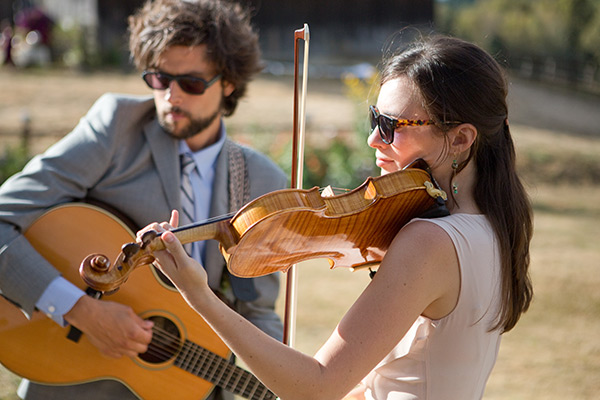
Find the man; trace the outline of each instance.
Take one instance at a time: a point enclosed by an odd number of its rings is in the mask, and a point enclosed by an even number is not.
[[[252,29],[247,12],[236,4],[213,0],[149,0],[129,21],[131,54],[147,85],[153,89],[153,98],[107,94],[101,97],[71,133],[29,164],[0,188],[0,288],[2,295],[19,305],[29,317],[37,309],[62,325],[70,325],[80,330],[99,351],[97,356],[134,357],[146,351],[151,340],[153,323],[136,315],[128,305],[86,296],[81,290],[70,283],[36,251],[22,234],[46,210],[58,204],[87,200],[103,203],[127,216],[140,228],[153,221],[166,219],[172,209],[178,209],[182,218],[189,213],[191,219],[201,220],[233,211],[249,200],[287,185],[285,175],[265,156],[235,144],[227,138],[222,118],[233,113],[251,77],[261,69],[257,35]],[[190,251],[206,267],[212,289],[222,290],[240,313],[274,338],[281,339],[281,322],[273,310],[279,288],[278,275],[242,280],[228,275],[216,241],[195,242]],[[45,386],[24,381],[18,393],[25,399],[122,399],[137,398],[124,385],[111,379],[78,385],[64,386]],[[196,168],[189,175],[181,176],[180,155],[190,155]],[[182,200],[180,182],[189,179],[191,186],[190,200]],[[217,387],[211,398],[225,398]]]

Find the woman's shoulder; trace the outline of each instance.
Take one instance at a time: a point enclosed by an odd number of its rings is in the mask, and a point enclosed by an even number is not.
[[[469,254],[493,254],[497,245],[496,235],[494,229],[487,216],[480,214],[457,213],[445,217],[432,219],[419,219],[411,221],[409,225],[414,225],[414,228],[424,232],[428,232],[429,236],[438,235],[435,240],[445,241],[450,243],[453,250],[461,254],[466,252]],[[445,236],[443,240],[439,235]],[[430,240],[429,245],[433,245]]]
[[[385,271],[385,276],[386,283],[396,287],[400,285],[412,285],[412,295],[417,296],[419,313],[433,319],[438,319],[448,314],[455,307],[460,287],[460,275],[458,261],[453,241],[448,233],[440,225],[431,223],[429,219],[417,219],[404,226],[396,236],[387,252],[378,272]],[[403,301],[411,300],[407,296]]]
[[[453,243],[450,236],[446,230],[438,224],[431,223],[432,219],[413,219],[400,230],[392,242],[387,253],[398,259],[420,263],[437,263],[441,260],[445,259],[454,253]]]
[[[413,219],[401,229],[393,243],[397,247],[402,248],[404,252],[414,252],[419,256],[434,262],[439,261],[454,254],[456,246],[462,242],[477,243],[483,241],[489,241],[493,236],[493,230],[486,216],[481,214],[472,214],[460,213],[438,218],[417,218]]]
[[[450,242],[449,237],[445,229],[439,224],[430,222],[440,220],[448,217],[441,217],[443,218],[428,219],[416,218],[412,220],[402,228],[398,235],[399,239],[400,240],[407,243],[413,248],[423,250],[428,248],[439,249],[441,244],[445,241]]]
[[[479,233],[492,231],[492,227],[486,215],[482,214],[459,213],[455,213],[439,218],[415,218],[408,223],[428,226],[435,225],[447,232],[454,231],[466,233],[470,231]]]

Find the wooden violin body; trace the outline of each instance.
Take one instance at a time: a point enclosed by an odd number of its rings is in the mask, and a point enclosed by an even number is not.
[[[367,180],[361,187],[347,194],[329,197],[321,196],[317,188],[306,190],[282,190],[274,196],[265,196],[258,198],[249,210],[237,214],[231,221],[236,232],[244,232],[237,245],[222,251],[228,261],[228,268],[234,275],[244,277],[260,276],[278,271],[286,271],[292,265],[309,259],[329,258],[331,267],[343,267],[356,268],[379,263],[382,259],[396,233],[413,217],[421,214],[434,205],[434,199],[428,194],[424,182],[430,178],[425,171],[415,169]],[[269,223],[257,223],[268,217]]]
[[[404,170],[374,178],[368,178],[361,186],[346,194],[335,196],[322,196],[317,188],[308,190],[296,189],[285,189],[266,194],[247,204],[232,217],[220,219],[213,223],[192,225],[172,230],[182,243],[211,239],[219,241],[229,269],[233,275],[241,277],[256,277],[279,271],[287,271],[292,265],[309,259],[329,258],[331,267],[358,268],[380,263],[396,233],[410,220],[440,206],[440,196],[446,195],[431,184],[432,178],[427,171],[417,168],[409,168]],[[161,239],[155,232],[149,232],[141,239],[142,244],[132,243],[124,245],[113,267],[105,256],[97,254],[89,255],[81,264],[80,273],[85,282],[92,288],[102,291],[115,290],[124,282],[131,271],[140,266],[151,264],[154,260],[153,252],[164,249]]]

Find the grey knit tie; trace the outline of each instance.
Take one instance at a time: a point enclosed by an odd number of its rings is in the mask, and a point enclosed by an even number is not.
[[[181,209],[179,221],[179,226],[189,225],[194,222],[195,218],[194,198],[194,194],[190,178],[191,174],[196,167],[194,162],[190,154],[186,153],[181,155]],[[186,252],[191,256],[192,248],[192,242],[184,245]]]

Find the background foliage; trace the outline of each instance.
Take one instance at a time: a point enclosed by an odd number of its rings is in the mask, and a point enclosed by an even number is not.
[[[506,61],[509,67],[520,71],[531,79],[560,81],[576,85],[582,89],[599,92],[600,38],[600,0],[481,0],[471,1],[450,0],[438,2],[436,20],[437,29],[475,42]]]

